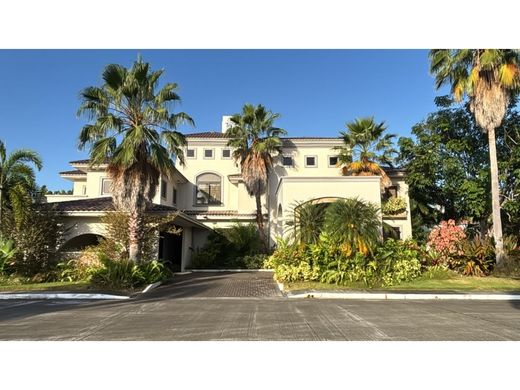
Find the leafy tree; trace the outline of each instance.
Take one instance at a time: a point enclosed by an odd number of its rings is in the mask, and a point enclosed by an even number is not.
[[[17,220],[20,220],[25,210],[31,202],[31,194],[36,188],[35,172],[33,166],[40,170],[42,167],[42,161],[40,156],[34,151],[27,149],[21,149],[15,150],[8,154],[4,142],[0,140],[0,226],[2,223],[2,209],[5,205],[13,210]]]
[[[97,165],[108,162],[108,172],[112,180],[112,193],[115,206],[119,210],[129,212],[129,258],[134,261],[139,261],[141,256],[141,241],[143,237],[144,225],[143,214],[155,195],[160,175],[170,177],[174,171],[175,163],[172,155],[182,164],[184,164],[183,148],[186,144],[185,136],[176,130],[181,123],[193,124],[193,120],[184,112],[170,113],[170,107],[180,100],[175,83],[168,83],[158,90],[159,79],[164,70],[152,71],[150,65],[139,58],[129,69],[117,64],[107,65],[103,72],[104,84],[100,87],[88,87],[81,91],[81,104],[77,115],[85,114],[92,122],[83,127],[79,136],[79,148],[89,147],[91,165]]]
[[[386,187],[392,184],[381,165],[388,165],[392,166],[393,156],[396,152],[393,146],[393,142],[394,134],[385,134],[386,128],[384,122],[376,123],[373,118],[362,118],[346,124],[347,131],[340,133],[343,138],[344,145],[339,147],[334,148],[339,151],[338,162],[342,168],[343,175],[364,176],[371,176],[376,175],[381,176],[381,185],[382,191]]]
[[[495,131],[501,125],[512,96],[516,93],[520,80],[520,50],[474,49],[436,49],[430,51],[431,64],[430,69],[436,80],[436,87],[440,88],[443,84],[449,84],[456,100],[460,101],[466,95],[469,99],[469,107],[474,116],[477,123],[483,131],[487,132],[488,138],[490,162],[493,226],[497,264],[501,262],[504,253],[503,249],[502,226],[500,210],[500,202],[498,168],[496,149]]]
[[[261,105],[254,106],[248,103],[242,107],[242,112],[234,115],[230,118],[231,125],[225,134],[229,137],[228,145],[233,148],[233,157],[240,163],[242,176],[246,188],[250,196],[254,196],[256,201],[256,220],[261,238],[267,251],[267,239],[264,227],[264,217],[262,211],[261,197],[267,190],[268,173],[273,164],[273,154],[281,152],[282,141],[279,136],[286,134],[285,130],[274,126],[275,120],[279,118],[279,114],[271,112]]]

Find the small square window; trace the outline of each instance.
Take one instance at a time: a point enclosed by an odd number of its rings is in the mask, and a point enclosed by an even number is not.
[[[328,159],[328,163],[329,167],[337,167],[338,163],[338,157],[336,156],[329,156]]]
[[[316,167],[317,165],[317,157],[315,156],[305,156],[305,166],[308,167]]]
[[[292,156],[282,156],[282,165],[288,167],[292,167],[293,165],[293,160]]]
[[[222,149],[222,158],[227,159],[231,158],[231,150],[229,149]]]
[[[213,159],[214,157],[213,149],[204,149],[204,158],[207,159]]]
[[[195,149],[187,149],[186,153],[186,157],[189,158],[196,158],[196,153]]]
[[[167,196],[167,184],[163,179],[161,182],[161,196],[162,198],[166,198]]]

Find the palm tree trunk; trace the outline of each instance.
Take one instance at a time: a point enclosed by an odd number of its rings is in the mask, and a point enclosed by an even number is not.
[[[501,219],[500,206],[498,172],[498,168],[496,151],[495,130],[494,128],[487,129],[489,145],[491,180],[492,209],[493,225],[493,233],[495,242],[496,264],[500,264],[504,256]]]
[[[256,219],[260,236],[264,249],[266,253],[268,252],[266,234],[265,234],[263,217],[261,201],[261,197],[260,193],[255,195],[256,205]]]
[[[1,227],[2,215],[2,199],[3,187],[1,183],[1,180],[0,182],[0,225]]]
[[[129,260],[136,262],[141,262],[141,247],[143,227],[143,216],[138,210],[134,210],[130,212],[128,225],[129,227]]]

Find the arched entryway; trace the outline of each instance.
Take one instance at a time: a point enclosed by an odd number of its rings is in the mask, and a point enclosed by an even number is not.
[[[100,241],[103,237],[97,234],[87,233],[88,234],[83,234],[73,237],[68,240],[61,246],[60,250],[63,252],[78,252],[84,250],[86,247],[98,245]]]

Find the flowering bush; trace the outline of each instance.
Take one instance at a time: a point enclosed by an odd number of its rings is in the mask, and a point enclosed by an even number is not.
[[[458,256],[463,255],[460,244],[467,237],[462,227],[456,225],[454,220],[450,220],[441,222],[439,226],[435,227],[430,233],[428,239],[428,246],[438,253],[439,253],[438,263],[448,263],[452,260],[454,256]]]

